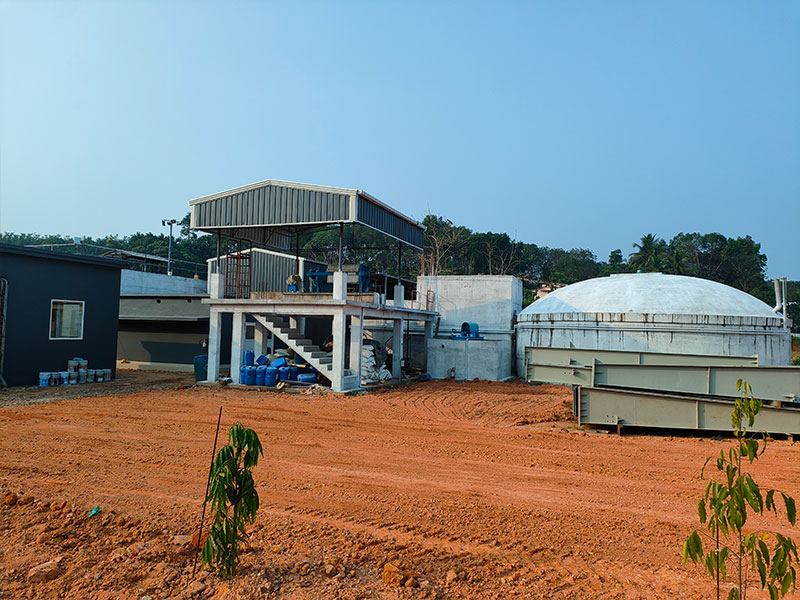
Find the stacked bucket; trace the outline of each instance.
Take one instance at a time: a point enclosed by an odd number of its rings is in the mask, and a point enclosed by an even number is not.
[[[45,372],[39,372],[39,387],[49,386],[70,385],[109,381],[112,379],[112,369],[88,369],[88,361],[79,357],[76,357],[67,361],[67,370],[63,371]]]

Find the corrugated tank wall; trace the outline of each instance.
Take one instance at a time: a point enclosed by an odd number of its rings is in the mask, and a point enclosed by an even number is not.
[[[290,276],[296,273],[296,262],[294,257],[256,249],[252,251],[251,272],[251,292],[278,292],[287,290],[287,281]],[[325,270],[326,265],[300,258],[300,267],[303,273],[304,282],[306,273],[310,270]],[[213,259],[209,262],[212,264],[211,272],[214,272],[213,265],[217,259]],[[220,262],[225,266],[225,258],[221,257]]]

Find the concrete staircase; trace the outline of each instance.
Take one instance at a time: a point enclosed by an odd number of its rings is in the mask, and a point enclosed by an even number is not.
[[[330,379],[332,372],[332,359],[331,355],[312,343],[312,340],[308,339],[298,330],[291,327],[286,318],[275,315],[253,315],[256,320],[270,331],[274,336],[282,341],[297,354],[323,375]]]

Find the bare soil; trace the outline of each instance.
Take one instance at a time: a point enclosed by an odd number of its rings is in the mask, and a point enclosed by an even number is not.
[[[107,382],[58,386],[32,387],[14,387],[0,390],[0,408],[8,406],[18,406],[69,399],[130,393],[148,390],[157,390],[170,389],[181,385],[186,386],[194,384],[194,378],[192,373],[160,371],[118,369],[115,378]]]
[[[696,504],[705,485],[698,474],[705,458],[730,444],[728,439],[612,434],[579,431],[570,417],[571,391],[558,386],[476,382],[426,382],[406,388],[356,396],[287,394],[220,387],[183,387],[15,406],[0,400],[0,499],[13,492],[22,502],[0,506],[0,598],[287,598],[296,599],[427,598],[710,598],[713,587],[698,567],[681,565],[681,543],[696,524]],[[266,452],[255,473],[262,504],[236,579],[225,583],[203,569],[192,575],[193,550],[186,537],[197,528],[219,406],[224,430],[238,420],[259,432]],[[756,480],[800,496],[800,446],[779,440],[772,444],[753,473]],[[388,587],[381,577],[387,562],[409,572],[418,588]],[[50,581],[30,582],[30,568],[60,558]]]

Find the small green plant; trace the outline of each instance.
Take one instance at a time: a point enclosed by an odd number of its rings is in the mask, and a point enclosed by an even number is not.
[[[252,470],[257,464],[259,456],[263,456],[263,449],[257,434],[251,429],[247,429],[237,422],[230,428],[228,436],[229,443],[219,450],[212,465],[209,490],[204,503],[210,505],[213,515],[213,522],[208,539],[202,550],[202,564],[213,566],[221,578],[226,579],[235,575],[238,561],[240,542],[246,539],[245,525],[254,521],[259,505],[259,498],[254,485]]]
[[[733,565],[733,584],[727,596],[728,600],[746,600],[749,576],[757,571],[761,589],[767,589],[772,600],[776,600],[795,588],[796,574],[794,565],[798,560],[796,545],[792,539],[775,532],[759,530],[745,532],[749,512],[761,515],[771,511],[777,515],[778,511],[775,502],[776,492],[782,497],[788,522],[794,527],[796,520],[796,506],[794,498],[775,490],[761,490],[748,471],[743,469],[743,458],[751,464],[765,452],[768,437],[765,432],[758,436],[747,434],[762,406],[762,401],[754,397],[749,383],[739,380],[736,385],[742,396],[736,399],[732,415],[732,426],[735,432],[735,443],[726,453],[721,449],[719,457],[708,457],[700,474],[705,478],[705,467],[714,459],[718,471],[724,475],[721,482],[711,480],[707,483],[704,496],[698,503],[699,520],[708,531],[695,530],[683,545],[683,562],[690,558],[695,564],[702,563],[712,577],[716,577],[716,598],[720,599],[720,589],[728,574],[728,561]],[[703,536],[710,542],[710,549],[703,549]]]

